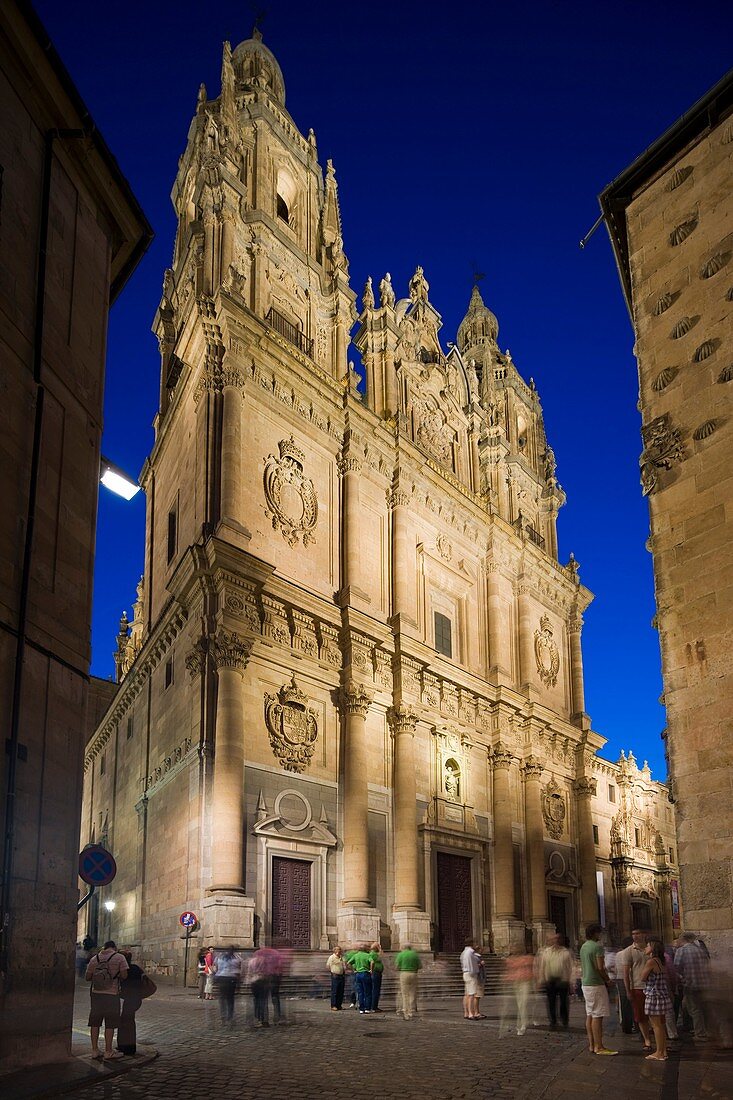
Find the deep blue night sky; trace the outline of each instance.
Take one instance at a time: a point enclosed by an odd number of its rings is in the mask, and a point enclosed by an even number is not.
[[[633,2],[433,5],[406,0],[402,4],[272,1],[263,24],[264,38],[283,68],[289,110],[302,132],[314,127],[322,166],[332,156],[338,179],[345,242],[354,290],[390,269],[399,298],[418,262],[425,268],[432,302],[444,317],[443,342],[453,339],[468,302],[474,266],[485,273],[481,294],[500,320],[499,340],[525,377],[536,380],[567,503],[560,516],[560,559],[576,553],[584,583],[597,595],[584,619],[586,706],[613,760],[623,746],[648,759],[656,778],[664,778],[659,640],[650,625],[654,610],[651,558],[644,548],[649,519],[637,476],[640,442],[633,337],[605,229],[601,227],[582,252],[577,244],[598,217],[597,194],[722,76],[729,64],[729,8],[725,3]],[[157,408],[159,358],[150,327],[171,255],[175,225],[169,194],[202,80],[218,96],[222,40],[236,44],[250,34],[255,8],[234,1],[102,5],[79,1],[37,0],[37,11],[154,228],[157,238],[110,314],[103,453],[132,473],[139,472],[153,441],[151,424]],[[126,504],[101,490],[93,626],[93,673],[110,677],[118,615],[130,606],[143,565],[144,500]]]

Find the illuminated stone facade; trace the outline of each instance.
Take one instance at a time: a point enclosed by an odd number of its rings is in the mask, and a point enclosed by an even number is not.
[[[498,341],[498,322],[475,288],[453,345],[440,343],[441,321],[420,266],[399,301],[389,275],[365,286],[359,312],[350,286],[333,164],[321,171],[313,131],[304,139],[285,110],[284,82],[275,58],[257,37],[223,53],[221,97],[201,95],[172,193],[180,226],[155,323],[162,355],[161,402],[155,444],[142,476],[148,499],[146,566],[130,631],[124,622],[118,644],[122,681],[114,703],[88,745],[83,840],[106,836],[119,862],[113,930],[163,967],[180,963],[177,915],[187,907],[199,914],[204,940],[245,946],[278,940],[309,951],[381,937],[384,946],[455,951],[468,935],[502,953],[559,925],[575,940],[598,912],[597,872],[602,869],[607,920],[627,929],[629,890],[650,903],[650,921],[668,927],[671,824],[662,787],[629,762],[613,766],[596,755],[604,743],[584,710],[581,619],[591,600],[574,560],[558,563],[555,518],[564,501],[534,382],[526,383]],[[624,832],[611,859],[612,810],[596,787],[618,774],[618,788],[645,792],[627,810],[645,831],[637,845]],[[354,324],[365,386],[349,361],[349,337]]]

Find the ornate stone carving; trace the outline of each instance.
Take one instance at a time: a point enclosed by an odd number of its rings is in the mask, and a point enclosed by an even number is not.
[[[700,275],[702,279],[708,279],[712,277],[722,269],[726,262],[728,257],[725,253],[717,253],[708,260],[701,268]]]
[[[694,231],[697,226],[697,218],[693,216],[675,226],[669,236],[669,242],[672,246],[676,246],[680,244]]]
[[[375,680],[383,687],[391,689],[393,685],[393,681],[390,656],[389,654],[375,647],[373,652]]]
[[[449,800],[457,802],[461,801],[461,776],[460,767],[455,759],[449,759],[444,763],[443,788],[445,795]]]
[[[730,364],[722,370],[718,378],[718,382],[725,383],[733,381],[733,364]]]
[[[395,736],[403,734],[414,735],[418,719],[416,713],[409,707],[403,704],[399,704],[398,706],[389,708],[387,712],[387,716],[388,722],[392,731]]]
[[[391,280],[391,275],[388,271],[380,282],[379,286],[380,296],[380,303],[382,307],[394,308],[395,300],[395,295]]]
[[[348,715],[357,715],[365,719],[374,697],[362,684],[350,679],[340,693],[341,704]]]
[[[317,712],[308,706],[308,696],[298,688],[294,674],[289,685],[285,685],[275,694],[266,693],[264,698],[265,720],[273,753],[286,771],[301,772],[310,765],[318,735]]]
[[[253,645],[252,640],[243,638],[235,632],[220,630],[212,641],[210,647],[210,652],[217,670],[226,669],[231,669],[243,674],[247,666]]]
[[[262,603],[264,615],[263,629],[263,635],[279,645],[290,645],[290,629],[284,606],[272,597],[262,594]]]
[[[543,615],[540,621],[540,628],[534,632],[534,649],[537,669],[541,682],[547,687],[554,687],[557,683],[560,661],[559,652],[553,638],[552,624],[547,616]]]
[[[313,621],[310,616],[293,609],[292,614],[293,629],[292,646],[307,656],[312,657],[317,656],[317,640]]]
[[[436,543],[436,547],[440,555],[445,561],[449,562],[452,560],[453,552],[453,548],[451,542],[443,535],[441,534],[437,536]]]
[[[689,316],[683,316],[675,325],[672,330],[671,335],[672,339],[679,339],[689,332],[693,326],[694,322]]]
[[[595,796],[597,791],[597,781],[594,777],[584,776],[575,780],[574,785],[574,789],[579,798],[590,798]]]
[[[554,839],[559,839],[565,831],[565,823],[567,814],[566,801],[561,789],[553,777],[548,784],[544,787],[542,799],[542,811],[547,833]]]
[[[666,367],[661,370],[652,383],[652,387],[656,392],[660,392],[668,386],[674,379],[678,372],[678,368],[674,367]]]
[[[280,455],[279,459],[271,454],[266,461],[264,476],[264,491],[268,507],[267,514],[272,520],[273,529],[280,528],[285,539],[292,548],[301,536],[304,546],[315,540],[313,533],[318,520],[318,502],[312,481],[303,474],[305,455],[292,437],[286,440],[281,440],[278,444]]]
[[[705,341],[696,348],[693,357],[694,361],[698,363],[704,361],[712,355],[716,349],[717,345],[717,341],[713,339],[710,339]]]
[[[437,407],[433,407],[429,402],[421,403],[415,402],[418,415],[416,434],[417,442],[443,465],[453,468],[453,453],[454,433],[447,423],[444,415]]]
[[[418,265],[409,283],[409,295],[413,302],[423,301],[427,303],[428,299],[429,285],[425,278],[422,266]]]
[[[515,758],[513,755],[501,741],[498,741],[491,754],[490,759],[492,766],[496,769],[508,770]]]
[[[362,296],[363,305],[364,309],[370,309],[374,308],[375,302],[371,276],[368,276],[364,288]]]
[[[198,675],[202,674],[206,666],[206,657],[207,649],[203,638],[199,638],[192,649],[185,658],[185,664],[191,678],[194,679]]]
[[[704,422],[695,429],[693,433],[693,438],[697,441],[701,441],[712,435],[717,429],[719,422],[714,419],[709,419]]]
[[[693,170],[692,166],[678,167],[672,174],[668,183],[667,188],[670,192],[676,189],[691,175]]]
[[[320,625],[321,640],[320,653],[320,659],[335,668],[341,667],[341,653],[338,640],[339,636],[338,631],[328,624],[322,623]]]
[[[680,430],[673,426],[670,414],[666,413],[642,427],[642,436],[645,447],[640,460],[642,486],[644,495],[648,495],[656,489],[659,469],[671,469],[673,465],[683,460],[685,456]]]
[[[542,763],[539,758],[532,753],[524,762],[521,768],[522,776],[525,781],[529,780],[540,779],[542,774],[543,768]]]
[[[668,292],[660,297],[655,303],[652,310],[653,316],[659,316],[665,312],[673,303],[673,296]]]

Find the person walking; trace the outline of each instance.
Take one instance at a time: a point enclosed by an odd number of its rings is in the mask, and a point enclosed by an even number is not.
[[[673,1005],[665,974],[665,956],[663,943],[657,939],[649,939],[646,950],[647,961],[641,973],[641,979],[644,983],[645,997],[645,1013],[650,1019],[656,1043],[656,1051],[646,1056],[648,1060],[666,1060],[667,1054],[666,1013]]]
[[[157,987],[140,966],[132,962],[132,954],[128,949],[122,952],[128,964],[128,975],[120,984],[122,1003],[119,1026],[117,1030],[117,1048],[124,1055],[136,1055],[136,1015],[144,999],[155,993]]]
[[[234,947],[230,946],[216,954],[214,961],[214,990],[219,1000],[222,1024],[232,1024],[234,1016],[234,1006],[236,990],[242,974],[242,968],[241,959],[236,955]]]
[[[197,974],[198,998],[203,1001],[205,998],[206,976],[206,952],[199,952],[197,960]]]
[[[632,937],[623,937],[619,950],[616,954],[615,965],[615,982],[617,993],[621,1027],[624,1034],[632,1034],[634,1028],[633,1007],[627,993],[624,979],[621,972],[622,968],[619,958],[623,951],[632,945]]]
[[[559,934],[551,935],[546,946],[540,953],[538,964],[538,983],[545,990],[550,1028],[557,1027],[558,1006],[561,1026],[567,1029],[569,1022],[569,992],[573,969],[573,960],[569,949],[564,946],[564,938]]]
[[[89,1022],[92,1053],[92,1057],[98,1060],[109,1060],[123,1056],[118,1052],[114,1052],[112,1048],[114,1033],[120,1022],[120,981],[126,978],[128,971],[128,962],[118,950],[114,941],[110,940],[105,943],[103,950],[92,956],[85,971],[85,979],[90,982],[90,1009]],[[104,1054],[99,1049],[99,1035],[101,1026],[104,1025]]]
[[[399,973],[400,993],[400,999],[397,1014],[402,1015],[405,1020],[412,1019],[417,1013],[417,996],[418,974],[422,966],[418,953],[414,950],[410,944],[406,944],[404,948],[395,956],[395,966]]]
[[[481,957],[475,948],[472,940],[467,940],[460,956],[460,962],[464,986],[463,1007],[463,1013],[464,1019],[471,1020],[483,1018],[479,1012],[479,1002],[480,994],[479,977],[481,966]]]
[[[616,957],[617,974],[620,969],[627,996],[632,1005],[634,1018],[642,1037],[645,1051],[652,1052],[651,1035],[649,1021],[644,1009],[645,995],[641,975],[647,961],[645,950],[649,933],[636,928],[632,932],[632,944],[618,953]]]
[[[710,969],[709,958],[698,944],[694,932],[684,932],[681,937],[681,944],[675,952],[674,965],[682,990],[682,1005],[692,1019],[695,1040],[708,1041],[708,1031],[705,1000],[710,982]]]
[[[255,951],[249,961],[247,976],[254,1002],[254,1013],[256,1025],[263,1028],[269,1027],[269,1000],[272,988],[272,983],[276,968],[276,960],[272,957],[278,954],[270,948],[262,947]]]
[[[586,938],[580,950],[582,989],[586,1011],[586,1028],[590,1053],[601,1055],[617,1055],[618,1051],[607,1049],[603,1042],[603,1019],[611,1014],[607,986],[610,980],[606,971],[604,961],[604,949],[598,941],[602,930],[600,924],[589,924],[586,930]]]
[[[379,1007],[379,1003],[384,966],[381,951],[381,946],[379,942],[374,942],[371,946],[370,954],[371,962],[371,1010],[374,1014],[383,1012]]]
[[[370,1014],[372,989],[371,970],[372,961],[368,945],[362,945],[351,955],[350,964],[355,974],[355,984],[360,1014]]]
[[[204,999],[209,1001],[213,1000],[214,994],[215,955],[213,946],[209,946],[204,956],[206,979],[204,989]]]
[[[346,965],[341,946],[337,945],[325,964],[330,974],[331,988],[331,1011],[341,1011],[344,997],[346,970]]]
[[[529,1000],[534,977],[534,956],[523,947],[517,945],[511,949],[511,954],[506,958],[504,972],[505,992],[500,1023],[500,1035],[510,1031],[509,1020],[513,1001],[516,1014],[516,1034],[520,1036],[524,1035],[528,1024],[529,1010]],[[508,996],[506,991],[511,991]]]

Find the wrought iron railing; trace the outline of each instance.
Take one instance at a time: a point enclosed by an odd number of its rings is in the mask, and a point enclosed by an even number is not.
[[[313,358],[313,339],[304,335],[299,328],[273,307],[269,308],[265,319],[270,327],[309,358]]]
[[[530,540],[543,551],[545,548],[545,541],[544,537],[540,535],[541,534],[528,523],[526,526],[526,532]]]

